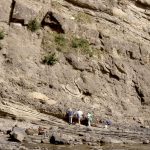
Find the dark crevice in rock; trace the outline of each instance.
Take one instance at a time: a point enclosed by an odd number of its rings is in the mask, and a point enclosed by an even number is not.
[[[14,23],[19,23],[24,26],[24,19],[20,19],[12,18],[11,22]]]
[[[126,52],[126,53],[129,58],[133,60],[134,59],[135,59],[133,56],[133,52],[129,51]]]
[[[80,1],[72,0],[64,0],[67,1],[69,3],[73,4],[74,6],[78,6],[79,7],[88,9],[93,10],[99,10],[94,6],[92,6],[88,4],[84,3]]]
[[[106,74],[110,73],[109,69],[108,69],[105,67],[101,65],[100,68],[102,74]]]
[[[15,23],[21,23],[19,24],[24,25],[24,19],[21,19],[13,18],[14,9],[16,4],[16,1],[14,0],[12,0],[11,11],[10,11],[9,24],[12,22]]]
[[[101,73],[104,74],[108,74],[108,71],[107,71],[103,69],[101,69]]]
[[[45,16],[41,24],[42,24],[43,27],[46,26],[50,27],[52,30],[57,32],[58,33],[64,33],[64,29],[63,31],[62,26],[56,18],[54,17],[52,12],[48,12]]]
[[[118,25],[120,24],[115,20],[109,19],[110,18],[105,18],[105,20],[113,24]],[[110,15],[112,15],[111,12]]]
[[[119,72],[125,74],[127,73],[122,69],[124,68],[122,68],[117,65],[115,65]]]
[[[102,39],[103,38],[101,33],[99,33],[99,38]]]
[[[109,75],[109,77],[115,79],[119,81],[120,79],[117,75],[113,74],[110,72]]]
[[[49,88],[51,89],[54,88],[53,85],[49,84]]]
[[[148,5],[140,2],[141,1],[137,1],[136,3],[135,1],[135,5],[140,8],[144,9],[148,9]]]
[[[101,40],[102,47],[103,46],[105,46],[104,42]]]
[[[84,91],[83,90],[83,95],[88,96],[92,96],[92,92],[91,94],[88,90]]]
[[[9,19],[9,25],[11,23],[13,19],[12,18],[15,6],[16,2],[15,0],[12,0],[11,9]]]
[[[1,110],[0,111],[0,116],[6,118],[11,118],[15,120],[16,118],[16,116],[7,112],[5,112]]]
[[[76,82],[74,78],[74,83],[80,93],[82,93],[82,90]]]
[[[143,104],[145,103],[144,96],[144,95],[137,85],[133,86],[135,87],[135,90],[137,94],[139,99],[140,99],[142,105]]]

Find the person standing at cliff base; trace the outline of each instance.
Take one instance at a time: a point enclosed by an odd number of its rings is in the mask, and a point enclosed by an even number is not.
[[[81,120],[83,116],[83,112],[79,109],[76,113],[77,115],[79,126],[81,124]]]
[[[72,121],[74,113],[73,112],[71,108],[70,107],[67,113],[69,120],[69,124],[72,124]]]
[[[92,113],[88,113],[87,116],[88,124],[89,128],[91,126],[92,118]]]

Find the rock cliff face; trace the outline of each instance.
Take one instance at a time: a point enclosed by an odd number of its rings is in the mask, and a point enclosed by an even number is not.
[[[48,115],[53,115],[61,118],[69,107],[76,109],[80,108],[85,112],[92,111],[96,117],[103,118],[109,118],[116,122],[133,123],[140,123],[144,125],[150,125],[149,117],[150,113],[150,48],[150,2],[146,0],[62,0],[58,1],[42,0],[0,0],[0,31],[3,31],[5,35],[0,41],[1,48],[0,53],[0,115],[4,117],[8,116],[13,118],[20,119],[40,120]],[[58,60],[54,65],[43,64],[42,59],[50,52],[55,53]],[[36,18],[42,27],[36,32],[31,32],[28,28],[29,22]]]

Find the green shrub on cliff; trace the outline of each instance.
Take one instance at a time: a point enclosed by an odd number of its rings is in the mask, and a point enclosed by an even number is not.
[[[59,34],[55,35],[55,43],[58,45],[63,47],[66,46],[66,40],[64,36],[62,35],[64,34]]]
[[[92,17],[90,15],[83,12],[81,12],[77,13],[77,15],[75,17],[75,18],[77,22],[86,23],[91,23],[92,21]]]
[[[3,47],[1,43],[0,42],[0,51]]]
[[[72,48],[78,49],[81,53],[85,54],[89,54],[89,56],[92,56],[92,50],[88,41],[88,40],[81,38],[73,38],[71,44]]]
[[[4,35],[4,31],[0,31],[0,40],[4,39],[5,33]]]
[[[75,48],[80,48],[85,49],[89,48],[89,43],[86,39],[78,38],[73,38],[72,43],[72,47]]]
[[[56,58],[56,53],[49,53],[47,56],[46,55],[42,61],[43,63],[48,65],[52,65],[56,64],[56,63],[58,60],[57,56]]]
[[[40,23],[36,20],[38,19],[33,19],[35,20],[30,20],[28,24],[28,29],[32,31],[33,32],[37,31],[40,27]]]

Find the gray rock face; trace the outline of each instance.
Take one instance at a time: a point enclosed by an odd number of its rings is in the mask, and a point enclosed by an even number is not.
[[[11,8],[13,9],[13,13],[11,17],[12,17],[11,20],[13,22],[18,22],[24,24],[24,25],[28,24],[29,21],[32,20],[37,17],[38,14],[41,8],[40,4],[39,6],[38,3],[33,3],[33,2],[31,3],[30,1],[26,1],[26,3],[23,3],[22,0],[15,0],[13,6],[15,8]]]
[[[10,136],[12,140],[16,140],[20,142],[22,142],[24,139],[26,135],[25,130],[18,127],[14,127],[11,133],[10,132]]]
[[[143,144],[149,144],[150,142],[149,140],[145,140],[144,139]]]
[[[5,1],[6,0],[1,0],[0,5],[0,15],[1,13],[0,18],[0,22],[4,22],[9,23],[9,16],[10,14],[12,1],[11,0]]]

